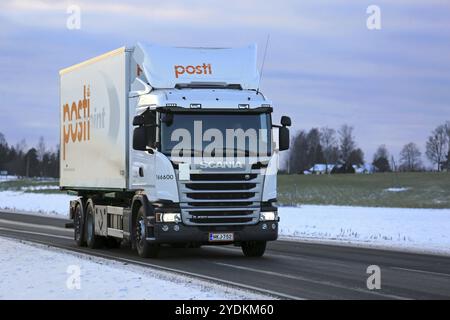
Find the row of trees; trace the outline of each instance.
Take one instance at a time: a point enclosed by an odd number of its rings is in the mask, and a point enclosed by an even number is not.
[[[450,121],[447,122],[438,126],[432,131],[425,144],[425,155],[434,166],[437,171],[450,170]],[[401,151],[400,156],[400,165],[399,170],[404,171],[417,171],[424,170],[423,165],[421,160],[422,154],[419,148],[415,143],[412,142],[405,145]]]
[[[288,172],[293,173],[300,173],[310,168],[315,164],[334,164],[339,163],[347,166],[364,164],[364,154],[362,150],[357,147],[353,133],[353,127],[345,124],[338,130],[327,127],[319,128],[313,128],[308,132],[302,130],[297,133],[292,140],[288,161]]]
[[[318,128],[313,128],[307,132],[303,130],[299,131],[292,139],[290,152],[287,163],[287,170],[291,173],[300,173],[311,168],[314,164],[340,164],[346,167],[354,165],[364,165],[364,152],[357,147],[353,133],[353,127],[348,125],[344,124],[337,131],[331,128],[326,127]],[[372,164],[378,172],[398,171],[420,171],[425,170],[421,160],[422,154],[418,146],[414,143],[410,142],[403,147],[399,156],[399,164],[395,162],[394,157],[390,155],[385,145],[380,145],[373,156]],[[435,167],[439,171],[446,169],[450,171],[450,120],[444,124],[440,125],[433,130],[427,141],[425,146],[426,150],[425,155]]]
[[[440,171],[444,169],[450,169],[450,121],[445,122],[447,123],[438,126],[433,130],[426,143],[426,155],[429,160],[435,165],[437,170]]]
[[[40,138],[36,147],[28,148],[25,140],[23,140],[14,146],[8,144],[3,134],[0,132],[0,171],[6,171],[11,175],[15,175],[23,177],[59,177],[59,149],[53,150],[47,149],[43,136]]]

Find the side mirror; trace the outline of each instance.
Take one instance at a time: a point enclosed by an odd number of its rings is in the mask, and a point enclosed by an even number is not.
[[[133,126],[141,126],[145,124],[145,119],[143,115],[138,115],[133,118]]]
[[[281,127],[279,127],[279,151],[281,151],[289,149],[290,143],[290,135],[289,130],[287,127],[283,126]]]
[[[290,117],[286,116],[282,116],[281,119],[281,125],[286,127],[291,126],[291,121]]]

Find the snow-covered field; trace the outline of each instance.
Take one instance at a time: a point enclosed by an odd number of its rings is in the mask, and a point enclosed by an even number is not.
[[[69,201],[77,197],[64,194],[52,194],[32,193],[13,191],[0,191],[0,209],[24,212],[32,212],[47,215],[57,215],[67,217],[69,206]]]
[[[298,207],[279,207],[280,221],[280,237],[286,239],[316,241],[372,247],[379,247],[433,253],[450,254],[450,209],[423,209],[332,206],[303,205]],[[76,197],[59,194],[46,194],[3,191],[0,195],[0,209],[11,209],[19,211],[35,211],[41,214],[55,214],[66,217],[67,216],[69,200]]]
[[[305,205],[298,207],[283,207],[279,208],[281,220],[279,233],[281,237],[296,240],[300,239],[345,244],[397,249],[420,252],[450,254],[450,209],[425,209],[391,208],[358,207],[344,206],[326,206]]]
[[[269,297],[208,282],[140,266],[126,265],[122,263],[46,247],[39,245],[0,238],[0,299],[184,299],[271,299]]]

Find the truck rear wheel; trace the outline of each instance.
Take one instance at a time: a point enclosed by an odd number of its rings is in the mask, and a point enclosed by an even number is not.
[[[103,237],[95,235],[95,228],[94,207],[92,201],[88,201],[86,209],[86,238],[88,247],[93,249],[100,248],[103,244]]]
[[[266,248],[266,241],[247,241],[242,243],[242,250],[245,256],[250,257],[259,257],[263,256]]]
[[[74,222],[74,239],[77,245],[81,247],[86,245],[84,234],[84,217],[83,213],[82,206],[79,202],[75,207],[74,216],[73,214]]]
[[[148,242],[146,238],[153,237],[153,234],[148,234],[150,227],[147,227],[145,221],[145,210],[144,206],[141,206],[138,211],[136,218],[135,229],[134,227],[135,233],[134,237],[135,241],[135,246],[140,257],[149,258],[156,258],[159,252],[159,244]]]

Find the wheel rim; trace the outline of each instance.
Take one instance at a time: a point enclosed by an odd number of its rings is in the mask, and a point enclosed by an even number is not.
[[[75,228],[75,240],[79,240],[81,237],[81,210],[77,207],[75,215],[75,222],[74,220]]]
[[[136,223],[136,243],[138,248],[140,249],[143,247],[143,243],[145,240],[145,225],[143,217],[139,217],[139,218]]]

